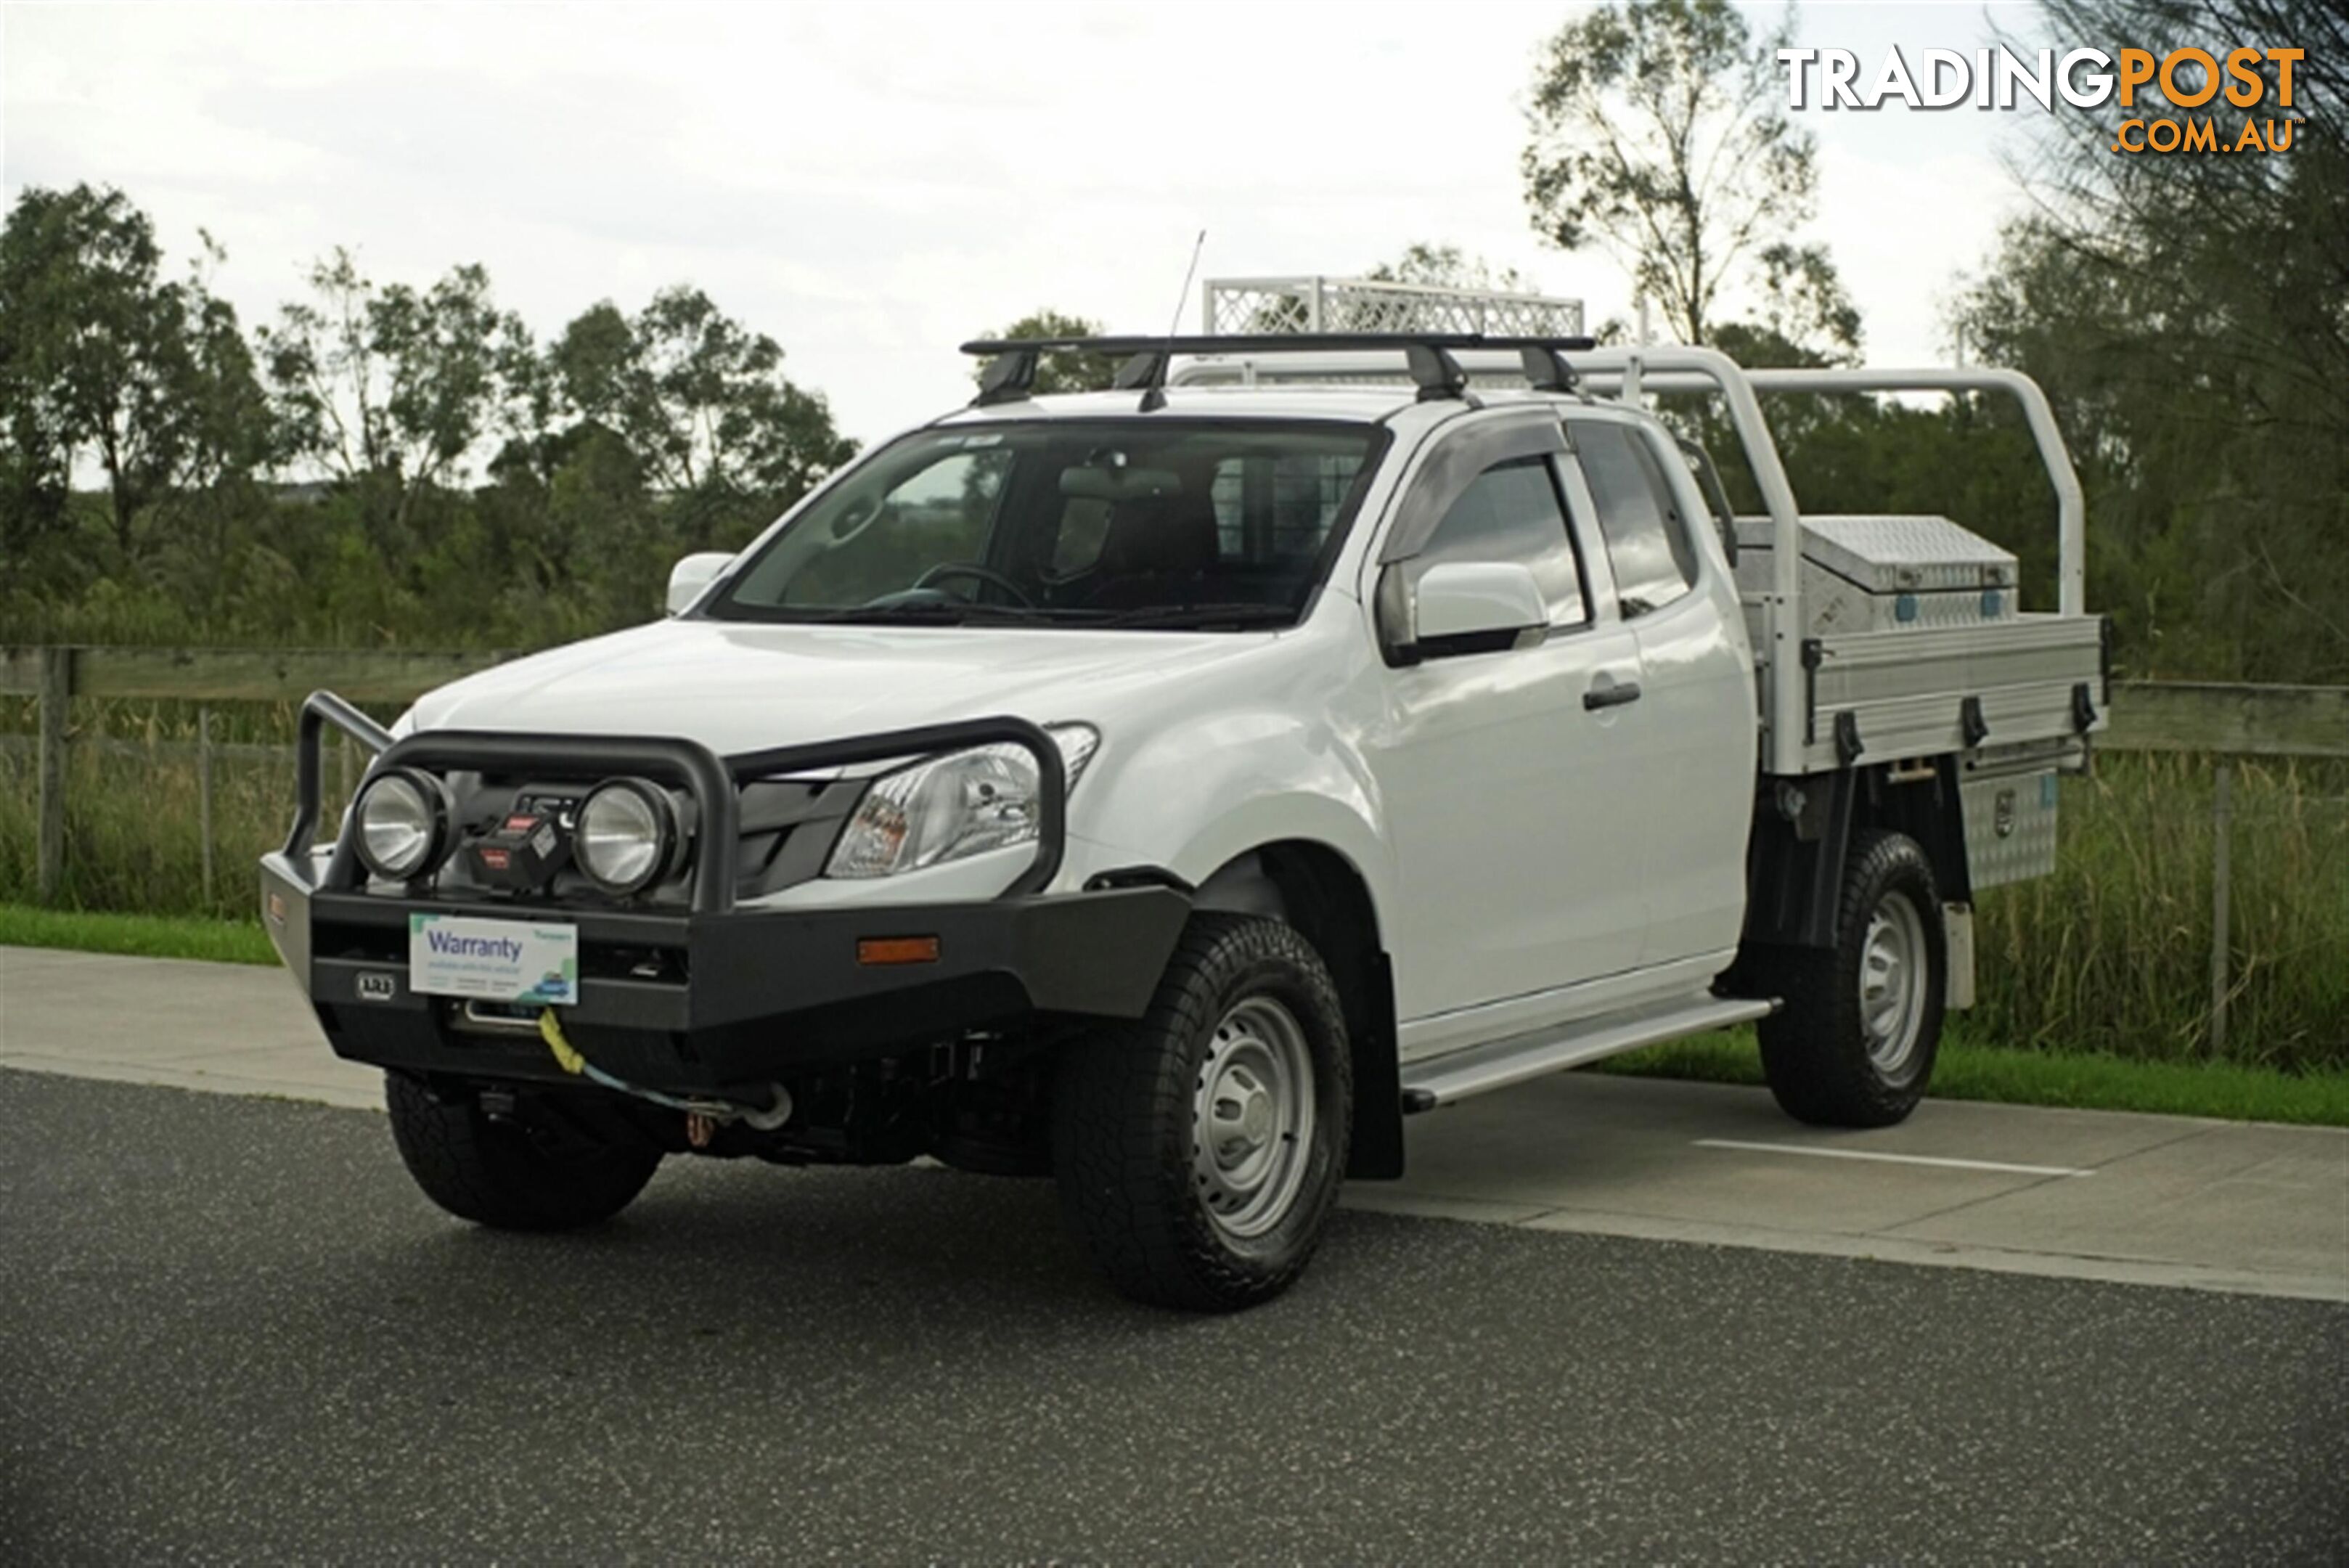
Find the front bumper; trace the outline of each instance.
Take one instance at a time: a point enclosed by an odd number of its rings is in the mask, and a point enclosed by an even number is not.
[[[323,856],[307,867],[274,852],[261,862],[264,923],[282,958],[303,986],[336,1054],[388,1068],[494,1078],[564,1081],[562,1069],[533,1033],[470,1022],[460,1002],[413,992],[409,983],[409,915],[419,912],[572,922],[580,933],[579,1002],[560,1011],[565,1036],[598,1068],[628,1081],[675,1094],[745,1094],[801,1073],[896,1054],[971,1030],[1004,1026],[1038,1013],[1134,1019],[1145,1010],[1189,910],[1189,898],[1173,887],[1147,886],[969,903],[711,914],[642,913],[414,898],[317,886]],[[859,962],[860,940],[935,937],[936,961],[880,966]]]
[[[1138,1018],[1146,1009],[1191,908],[1187,892],[1154,882],[1044,897],[1033,872],[993,901],[792,909],[737,909],[720,878],[698,876],[690,909],[579,908],[491,897],[420,897],[369,888],[347,841],[316,846],[318,733],[330,722],[382,750],[381,764],[446,760],[517,743],[487,736],[412,736],[396,742],[340,701],[322,693],[305,706],[300,752],[300,811],[286,846],[261,860],[264,924],[339,1056],[388,1068],[488,1079],[572,1083],[526,1018],[506,1021],[409,986],[409,915],[430,913],[572,923],[580,936],[579,1002],[560,1011],[564,1035],[597,1069],[635,1085],[672,1094],[766,1098],[765,1085],[813,1071],[889,1055],[1040,1015]],[[701,802],[700,822],[730,833],[733,776],[822,765],[851,753],[901,754],[975,733],[1037,747],[1048,783],[1039,866],[1058,866],[1064,784],[1050,740],[1015,721],[986,722],[721,762],[687,742],[528,739],[533,759],[577,753],[581,765],[668,766]],[[861,941],[933,938],[936,957],[907,964],[862,961]]]

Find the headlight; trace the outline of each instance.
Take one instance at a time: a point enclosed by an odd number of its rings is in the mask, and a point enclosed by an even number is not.
[[[1007,742],[946,754],[883,776],[870,785],[833,850],[824,874],[836,878],[867,878],[891,876],[1033,840],[1037,831],[1041,783],[1034,756],[1023,746]],[[1067,723],[1046,727],[1061,754],[1068,784],[1071,791],[1099,744],[1099,732],[1087,724]]]
[[[640,778],[621,778],[602,783],[583,800],[576,815],[574,851],[580,867],[602,890],[618,896],[631,895],[666,876],[673,867],[681,838],[674,804],[667,790]]]
[[[355,810],[357,826],[357,845],[361,858],[372,873],[388,880],[410,881],[424,876],[440,861],[449,843],[450,815],[447,793],[438,779],[412,769],[394,769],[371,779],[361,791]]]

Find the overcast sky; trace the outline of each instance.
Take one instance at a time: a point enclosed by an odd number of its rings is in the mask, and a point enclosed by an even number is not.
[[[965,398],[956,342],[1044,305],[1099,317],[1115,330],[1162,330],[1172,314],[1195,233],[1207,230],[1203,275],[1361,271],[1418,240],[1447,242],[1518,268],[1545,291],[1586,299],[1593,323],[1629,309],[1625,281],[1603,254],[1546,250],[1527,228],[1516,172],[1533,49],[1577,9],[1563,0],[1385,4],[867,4],[450,7],[401,5],[24,6],[0,8],[5,189],[112,182],[150,213],[180,265],[202,225],[230,252],[215,283],[251,324],[297,293],[308,261],[344,243],[377,280],[425,284],[458,261],[485,264],[500,297],[543,337],[600,297],[633,312],[661,285],[688,280],[785,347],[793,378],[827,394],[845,431],[872,441]],[[2026,129],[2013,113],[1803,114],[1820,137],[1824,237],[1865,315],[1869,358],[1879,365],[1946,360],[1942,310],[1959,274],[1979,266],[2017,195],[1996,154]],[[1992,11],[1966,5],[1808,5],[1798,15],[1799,43],[1856,49],[1868,71],[1888,44],[1970,49],[1990,37]]]

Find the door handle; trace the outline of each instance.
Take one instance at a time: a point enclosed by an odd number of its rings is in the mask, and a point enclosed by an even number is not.
[[[1623,705],[1638,701],[1642,693],[1637,681],[1620,681],[1603,686],[1595,685],[1587,691],[1581,701],[1586,711],[1596,711]]]

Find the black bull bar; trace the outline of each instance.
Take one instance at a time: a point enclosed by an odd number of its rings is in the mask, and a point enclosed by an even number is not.
[[[652,1087],[722,1094],[800,1071],[871,1058],[1038,1013],[1134,1018],[1144,1012],[1191,906],[1188,893],[1164,878],[1043,896],[1063,860],[1068,777],[1058,746],[1038,725],[1014,717],[989,717],[725,757],[687,739],[429,731],[397,739],[340,698],[320,691],[305,702],[297,735],[297,810],[285,845],[261,861],[264,922],[281,956],[303,984],[337,1054],[387,1067],[492,1078],[561,1080],[562,1070],[533,1033],[468,1021],[460,1003],[411,990],[407,945],[411,914],[556,920],[577,928],[581,960],[577,1003],[561,1010],[564,1033],[600,1068]],[[379,753],[369,774],[394,766],[516,772],[585,782],[627,773],[683,788],[696,803],[695,855],[687,909],[427,896],[370,888],[347,819],[326,854],[314,844],[321,809],[321,745],[329,725]],[[1036,758],[1040,778],[1037,848],[1031,863],[995,898],[978,901],[742,909],[734,902],[740,786],[744,782],[991,744],[1018,744]],[[882,964],[864,957],[908,939],[931,959]]]

